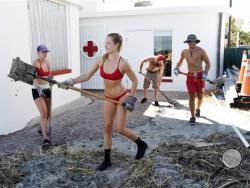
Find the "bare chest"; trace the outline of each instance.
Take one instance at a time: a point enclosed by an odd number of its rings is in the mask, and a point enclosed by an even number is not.
[[[198,51],[192,51],[190,50],[186,52],[186,56],[185,56],[187,63],[192,63],[190,64],[195,63],[201,63],[202,61],[202,54]]]
[[[149,67],[153,68],[157,68],[161,65],[157,62],[155,61],[150,61],[149,63]]]

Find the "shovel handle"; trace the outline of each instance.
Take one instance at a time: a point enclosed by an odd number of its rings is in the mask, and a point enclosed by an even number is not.
[[[104,100],[117,104],[122,105],[121,103],[115,100],[108,98],[107,98],[103,96],[98,95],[92,92],[85,90],[75,87],[71,86],[67,86],[67,88],[72,90],[77,91],[81,93],[88,94],[86,95],[92,96],[98,98],[102,100]]]
[[[92,96],[98,98],[102,100],[104,100],[117,104],[122,105],[121,103],[115,100],[108,98],[107,98],[103,96],[98,95],[92,92],[85,90],[75,87],[71,86],[66,86],[67,89],[69,89],[80,92],[81,93],[88,94],[86,95]],[[36,76],[37,79],[39,79],[47,81],[52,84],[55,84],[59,86],[60,88],[61,84],[61,83],[55,80],[49,78],[39,77],[41,76]]]
[[[159,89],[158,84],[156,89],[169,101],[172,100],[163,93],[165,92],[163,92]],[[152,81],[153,83],[153,80],[151,80],[146,76],[147,75],[139,71],[139,75],[140,74],[143,76],[150,82]]]
[[[186,75],[187,77],[188,73],[185,73],[180,71],[179,74]]]
[[[188,76],[192,76],[190,74],[186,73],[180,71],[179,74],[185,75]],[[211,84],[217,84],[209,79],[206,80],[206,81]]]

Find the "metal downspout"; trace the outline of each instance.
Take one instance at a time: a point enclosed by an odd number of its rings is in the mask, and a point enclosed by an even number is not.
[[[221,70],[220,71],[221,67],[220,69],[221,60],[220,62],[221,58],[221,39],[222,35],[221,37],[222,31],[222,19],[223,13],[219,13],[219,23],[218,28],[217,43],[217,60],[216,73],[216,77],[220,76],[220,72]]]

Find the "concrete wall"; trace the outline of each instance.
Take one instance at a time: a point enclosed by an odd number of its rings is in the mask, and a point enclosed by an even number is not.
[[[82,17],[79,24],[105,24],[107,29],[106,33],[115,32],[121,33],[125,41],[124,46],[122,52],[123,55],[127,54],[126,49],[129,49],[130,47],[126,45],[126,39],[129,31],[142,30],[142,31],[149,30],[172,30],[172,52],[173,50],[172,58],[173,68],[174,68],[179,59],[182,50],[188,47],[183,42],[186,38],[188,34],[195,33],[201,41],[199,44],[200,47],[204,48],[207,52],[210,58],[211,64],[212,62],[211,70],[209,74],[209,79],[214,79],[216,75],[216,67],[218,28],[219,19],[218,12],[215,11],[183,12],[179,11],[179,12],[175,14],[173,10],[171,14],[155,14],[137,15],[133,15],[129,16],[128,13],[118,16],[119,12],[115,17],[111,16],[112,13],[103,18],[99,16],[100,12],[96,17],[90,18]],[[173,82],[171,83],[164,83],[160,86],[162,90],[181,91],[186,91],[185,80],[185,76],[180,76],[178,77],[172,76]],[[151,50],[153,55],[152,46],[138,44],[137,49],[139,50],[134,52],[135,54],[143,54],[144,51],[148,51]],[[185,62],[181,68],[184,73],[187,69],[186,64]],[[142,55],[141,59],[145,57]],[[136,72],[139,70],[133,70]],[[223,42],[224,39],[220,40]]]
[[[24,61],[31,64],[28,17],[27,4],[26,0],[19,1],[0,1],[0,39],[1,43],[0,54],[1,61],[0,78],[1,93],[0,102],[0,111],[1,115],[0,128],[0,134],[5,134],[19,130],[26,126],[31,119],[39,115],[39,113],[36,107],[31,94],[31,85],[20,82],[11,82],[11,79],[7,77],[12,63],[12,58],[19,56]],[[72,74],[63,76],[55,77],[59,81],[69,77],[79,75],[80,71],[79,52],[79,11],[77,7],[69,4],[67,7],[67,16],[69,48],[69,60],[72,70]],[[79,93],[59,89],[54,85],[53,96],[53,108],[63,105],[79,97]]]

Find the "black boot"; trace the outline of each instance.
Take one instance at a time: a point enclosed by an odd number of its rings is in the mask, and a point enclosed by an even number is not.
[[[42,149],[47,149],[51,146],[51,142],[47,139],[44,139],[44,140],[42,144]]]
[[[112,149],[105,149],[105,154],[103,162],[96,168],[96,171],[102,171],[106,169],[112,165],[111,162],[110,158],[111,150]]]
[[[148,146],[147,147],[147,143],[142,140],[138,137],[138,138],[135,142],[137,145],[138,149],[137,150],[137,155],[136,153],[135,159],[138,159],[136,160],[143,158],[144,155]]]
[[[141,101],[141,103],[145,103],[147,100],[147,98],[143,98]]]

